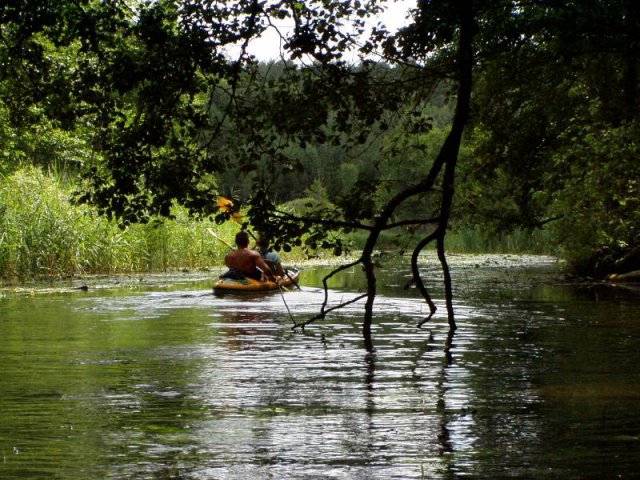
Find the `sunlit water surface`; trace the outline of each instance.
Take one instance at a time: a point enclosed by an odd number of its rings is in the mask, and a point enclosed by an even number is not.
[[[360,333],[361,304],[354,304],[301,332],[294,332],[280,294],[256,297],[215,297],[208,281],[169,287],[158,285],[57,294],[5,294],[0,300],[0,478],[225,479],[400,479],[477,477],[574,478],[632,478],[640,472],[640,295],[631,289],[564,284],[552,259],[500,256],[450,258],[456,293],[457,329],[449,360],[443,351],[448,332],[437,265],[425,258],[424,269],[440,310],[422,330],[414,328],[428,310],[413,290],[404,290],[406,267],[386,268],[381,275],[374,330],[375,353],[366,353]],[[324,268],[304,271],[301,291],[286,292],[285,299],[296,321],[316,314],[323,297],[319,284]],[[356,268],[337,278],[331,288],[331,303],[348,300],[362,288],[361,273]]]

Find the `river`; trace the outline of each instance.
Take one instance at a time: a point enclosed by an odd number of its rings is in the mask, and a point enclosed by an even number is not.
[[[414,327],[429,310],[413,290],[406,290],[406,259],[385,267],[380,274],[380,294],[375,303],[374,354],[366,353],[360,333],[362,304],[356,304],[294,333],[281,294],[253,297],[213,296],[209,279],[183,279],[178,282],[144,281],[103,289],[104,279],[90,283],[88,291],[52,289],[3,293],[0,299],[0,478],[121,479],[323,479],[582,478],[631,478],[640,473],[640,292],[597,284],[577,284],[564,280],[555,261],[545,256],[450,256],[458,326],[449,358],[443,353],[448,331],[438,264],[426,256],[421,266],[440,310],[421,330]],[[315,315],[323,297],[319,282],[327,267],[313,267],[302,272],[302,290],[286,292],[284,298],[296,321]],[[330,287],[333,304],[356,295],[364,284],[356,267],[337,277]]]

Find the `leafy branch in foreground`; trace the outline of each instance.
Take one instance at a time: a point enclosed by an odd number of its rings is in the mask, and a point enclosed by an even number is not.
[[[334,270],[323,279],[325,297],[319,315],[295,326],[301,328],[319,319],[323,319],[329,312],[366,298],[364,309],[363,334],[367,348],[373,348],[371,330],[376,289],[376,276],[373,254],[382,231],[405,224],[408,220],[394,221],[393,217],[403,208],[408,200],[435,192],[440,193],[440,199],[435,206],[437,213],[429,222],[437,220],[436,229],[418,242],[413,251],[412,260],[413,281],[429,305],[431,318],[436,309],[419,270],[417,262],[418,255],[431,241],[436,241],[438,255],[445,278],[445,291],[447,312],[451,332],[456,328],[452,300],[451,280],[444,250],[444,240],[449,219],[454,191],[453,186],[458,153],[469,110],[473,61],[472,41],[476,30],[471,2],[457,2],[458,8],[453,10],[451,19],[458,33],[456,41],[458,86],[456,98],[456,107],[451,128],[438,154],[422,180],[400,190],[381,204],[380,208],[361,212],[356,217],[361,221],[346,221],[350,216],[348,211],[339,212],[334,210],[328,219],[320,215],[332,212],[323,211],[301,217],[277,211],[263,191],[251,199],[252,207],[249,212],[254,228],[270,233],[278,242],[286,242],[288,238],[300,238],[302,233],[326,240],[326,229],[340,229],[344,230],[359,229],[369,233],[361,255],[357,260]],[[362,265],[367,281],[367,293],[328,309],[328,280],[340,271],[358,264]],[[427,16],[435,13],[425,6],[422,15]]]
[[[419,254],[434,242],[444,272],[447,313],[452,331],[455,327],[448,269],[444,253],[457,175],[456,220],[499,233],[514,226],[531,231],[544,225],[577,271],[605,276],[630,267],[625,260],[638,247],[638,136],[640,7],[630,0],[546,2],[435,0],[418,2],[406,27],[394,36],[382,26],[369,27],[381,7],[378,1],[308,0],[227,1],[177,0],[106,2],[95,0],[13,0],[0,5],[0,174],[10,174],[24,164],[48,165],[85,178],[80,197],[122,223],[171,215],[175,202],[196,215],[214,215],[217,194],[236,195],[250,208],[248,217],[254,227],[273,236],[277,247],[332,248],[337,255],[349,248],[340,235],[355,232],[366,238],[360,260],[368,282],[363,333],[370,337],[376,277],[375,252],[388,232],[410,232],[412,280],[434,313],[435,307],[418,266]],[[249,52],[252,39],[282,22],[292,27],[277,32],[282,41],[279,62],[260,63]],[[473,128],[458,163],[461,138],[469,113],[472,68],[474,76]]]

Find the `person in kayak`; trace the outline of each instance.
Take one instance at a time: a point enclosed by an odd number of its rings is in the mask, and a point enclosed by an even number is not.
[[[281,277],[285,275],[285,272],[283,268],[281,263],[281,259],[278,253],[270,249],[268,237],[261,235],[256,242],[256,247],[259,252],[266,263],[270,268],[273,273]]]
[[[249,234],[245,231],[241,231],[236,234],[235,241],[237,249],[227,254],[225,258],[225,265],[229,268],[229,272],[224,274],[222,278],[234,278],[234,276],[242,276],[252,278],[256,280],[262,280],[263,273],[267,279],[275,281],[275,278],[270,268],[258,252],[248,248],[249,242]]]

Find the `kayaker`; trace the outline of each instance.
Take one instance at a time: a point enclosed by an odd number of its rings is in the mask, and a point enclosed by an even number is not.
[[[261,235],[256,241],[256,247],[264,260],[271,269],[273,273],[281,277],[285,275],[285,272],[283,268],[281,263],[281,259],[278,253],[270,249],[269,245],[269,241],[267,237]]]
[[[226,255],[225,260],[225,265],[229,268],[229,272],[225,273],[222,277],[232,278],[236,275],[245,276],[257,280],[261,280],[263,272],[267,279],[274,281],[275,279],[271,269],[258,252],[248,248],[249,242],[249,234],[245,231],[241,231],[236,234],[235,241],[237,249]]]

